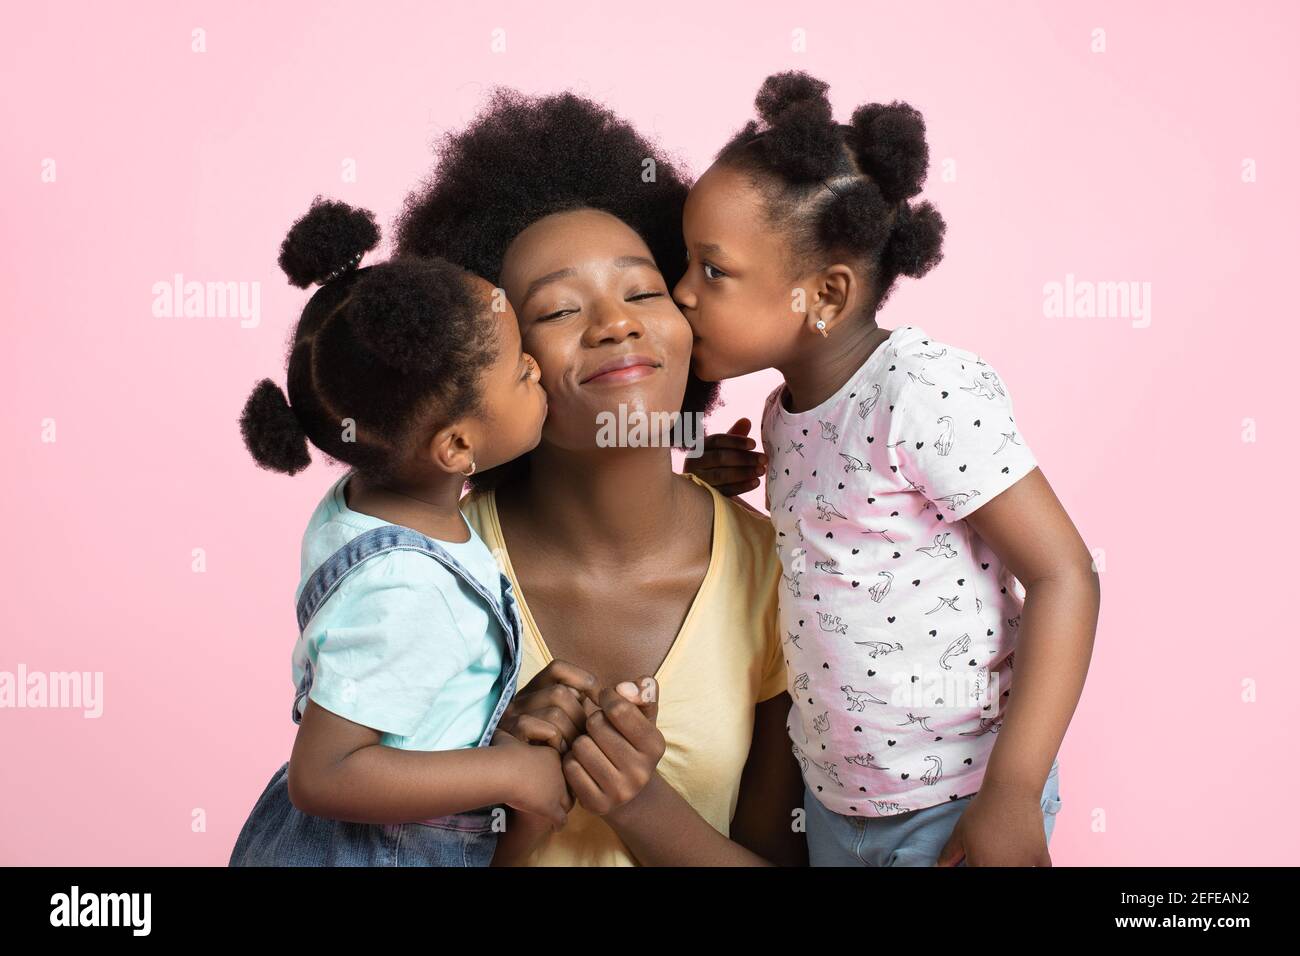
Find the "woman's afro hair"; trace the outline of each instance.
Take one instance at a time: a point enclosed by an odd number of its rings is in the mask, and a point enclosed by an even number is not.
[[[769,220],[790,230],[797,259],[803,262],[836,249],[867,258],[872,264],[876,309],[884,302],[898,276],[921,277],[940,261],[945,224],[931,202],[909,203],[921,191],[926,176],[929,155],[922,115],[907,103],[867,104],[856,109],[848,125],[834,122],[826,83],[800,71],[769,75],[754,100],[759,119],[749,121],[720,151],[717,161],[752,174],[768,205]]]
[[[495,90],[484,110],[462,131],[445,135],[438,149],[439,159],[434,175],[408,198],[396,227],[397,249],[402,255],[439,255],[496,282],[507,246],[526,227],[551,213],[580,208],[602,209],[623,221],[641,235],[670,282],[669,270],[681,268],[685,254],[680,220],[689,186],[672,160],[626,122],[603,106],[572,93],[532,97],[510,89]]]
[[[398,254],[443,257],[494,282],[499,281],[503,257],[510,243],[527,227],[552,213],[587,208],[608,212],[639,233],[671,289],[684,273],[686,252],[682,232],[682,214],[689,186],[675,162],[635,129],[604,106],[570,92],[533,97],[510,89],[497,89],[479,115],[463,130],[446,134],[436,150],[439,159],[431,177],[407,199],[395,228]],[[719,386],[690,376],[683,411],[706,413],[717,403]]]
[[[454,264],[435,258],[401,258],[359,269],[361,258],[380,241],[373,213],[317,197],[308,212],[293,224],[280,249],[279,263],[292,284],[303,289],[318,284],[295,329],[288,363],[287,394],[269,378],[258,382],[249,396],[238,422],[247,448],[260,467],[292,475],[309,465],[308,440],[327,455],[382,481],[393,474],[411,436],[430,423],[433,408],[441,421],[469,415],[479,406],[478,375],[494,354],[493,328],[470,275]]]

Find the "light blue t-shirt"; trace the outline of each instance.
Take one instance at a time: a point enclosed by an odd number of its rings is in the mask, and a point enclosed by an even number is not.
[[[382,732],[381,744],[400,749],[430,751],[476,747],[503,691],[505,636],[498,621],[466,583],[427,554],[400,549],[371,557],[350,573],[319,609],[299,639],[293,652],[293,681],[297,688],[310,660],[314,679],[308,695],[315,704],[351,721]],[[315,570],[355,536],[390,523],[349,509],[343,492],[350,473],[334,484],[315,510],[303,535],[299,596]],[[468,542],[436,541],[500,602],[500,567],[475,530],[467,524]]]

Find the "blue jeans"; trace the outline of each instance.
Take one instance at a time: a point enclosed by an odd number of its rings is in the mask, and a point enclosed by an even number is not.
[[[927,808],[891,816],[877,817],[845,816],[826,809],[805,786],[804,802],[809,860],[811,866],[930,866],[935,863],[961,815],[969,805],[973,795]],[[1049,844],[1057,814],[1061,806],[1058,766],[1054,760],[1041,799],[1045,833]]]
[[[371,867],[392,866],[459,867],[485,867],[491,864],[498,836],[492,829],[491,807],[422,822],[383,825],[346,822],[308,815],[294,807],[288,797],[287,780],[288,763],[284,764],[270,781],[243,826],[229,860],[229,866]]]

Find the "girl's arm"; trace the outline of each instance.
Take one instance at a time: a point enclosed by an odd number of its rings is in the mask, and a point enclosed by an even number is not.
[[[728,839],[705,820],[654,769],[663,751],[663,739],[653,724],[654,716],[610,691],[601,694],[601,710],[588,716],[585,741],[580,736],[565,761],[565,772],[577,799],[590,811],[602,816],[642,865],[703,866],[770,865],[768,857],[776,863],[799,864],[807,858],[801,839],[792,829],[790,811],[801,802],[794,797],[794,780],[799,773],[785,740],[785,721],[791,704],[784,694],[756,706],[754,738],[742,781],[742,790],[732,827],[736,839]],[[790,765],[780,759],[778,751],[783,752]]]
[[[291,801],[302,813],[357,823],[396,823],[424,820],[501,803],[547,819],[561,827],[572,804],[566,789],[557,753],[551,747],[530,745],[499,734],[493,746],[433,752],[401,750],[380,745],[381,733],[336,715],[308,698],[289,763],[288,790]]]
[[[1042,824],[1040,798],[1046,779],[1081,695],[1092,652],[1099,611],[1100,587],[1089,551],[1042,472],[1037,468],[967,517],[967,521],[1025,587],[1026,594],[1015,655],[1015,682],[980,790],[961,819],[939,861],[953,864],[965,856],[969,865],[1050,865]]]

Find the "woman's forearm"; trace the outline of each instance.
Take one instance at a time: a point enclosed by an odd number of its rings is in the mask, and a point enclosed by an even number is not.
[[[604,818],[640,863],[649,866],[767,866],[769,862],[723,835],[700,816],[681,795],[656,772],[641,793],[632,801],[607,814]]]

